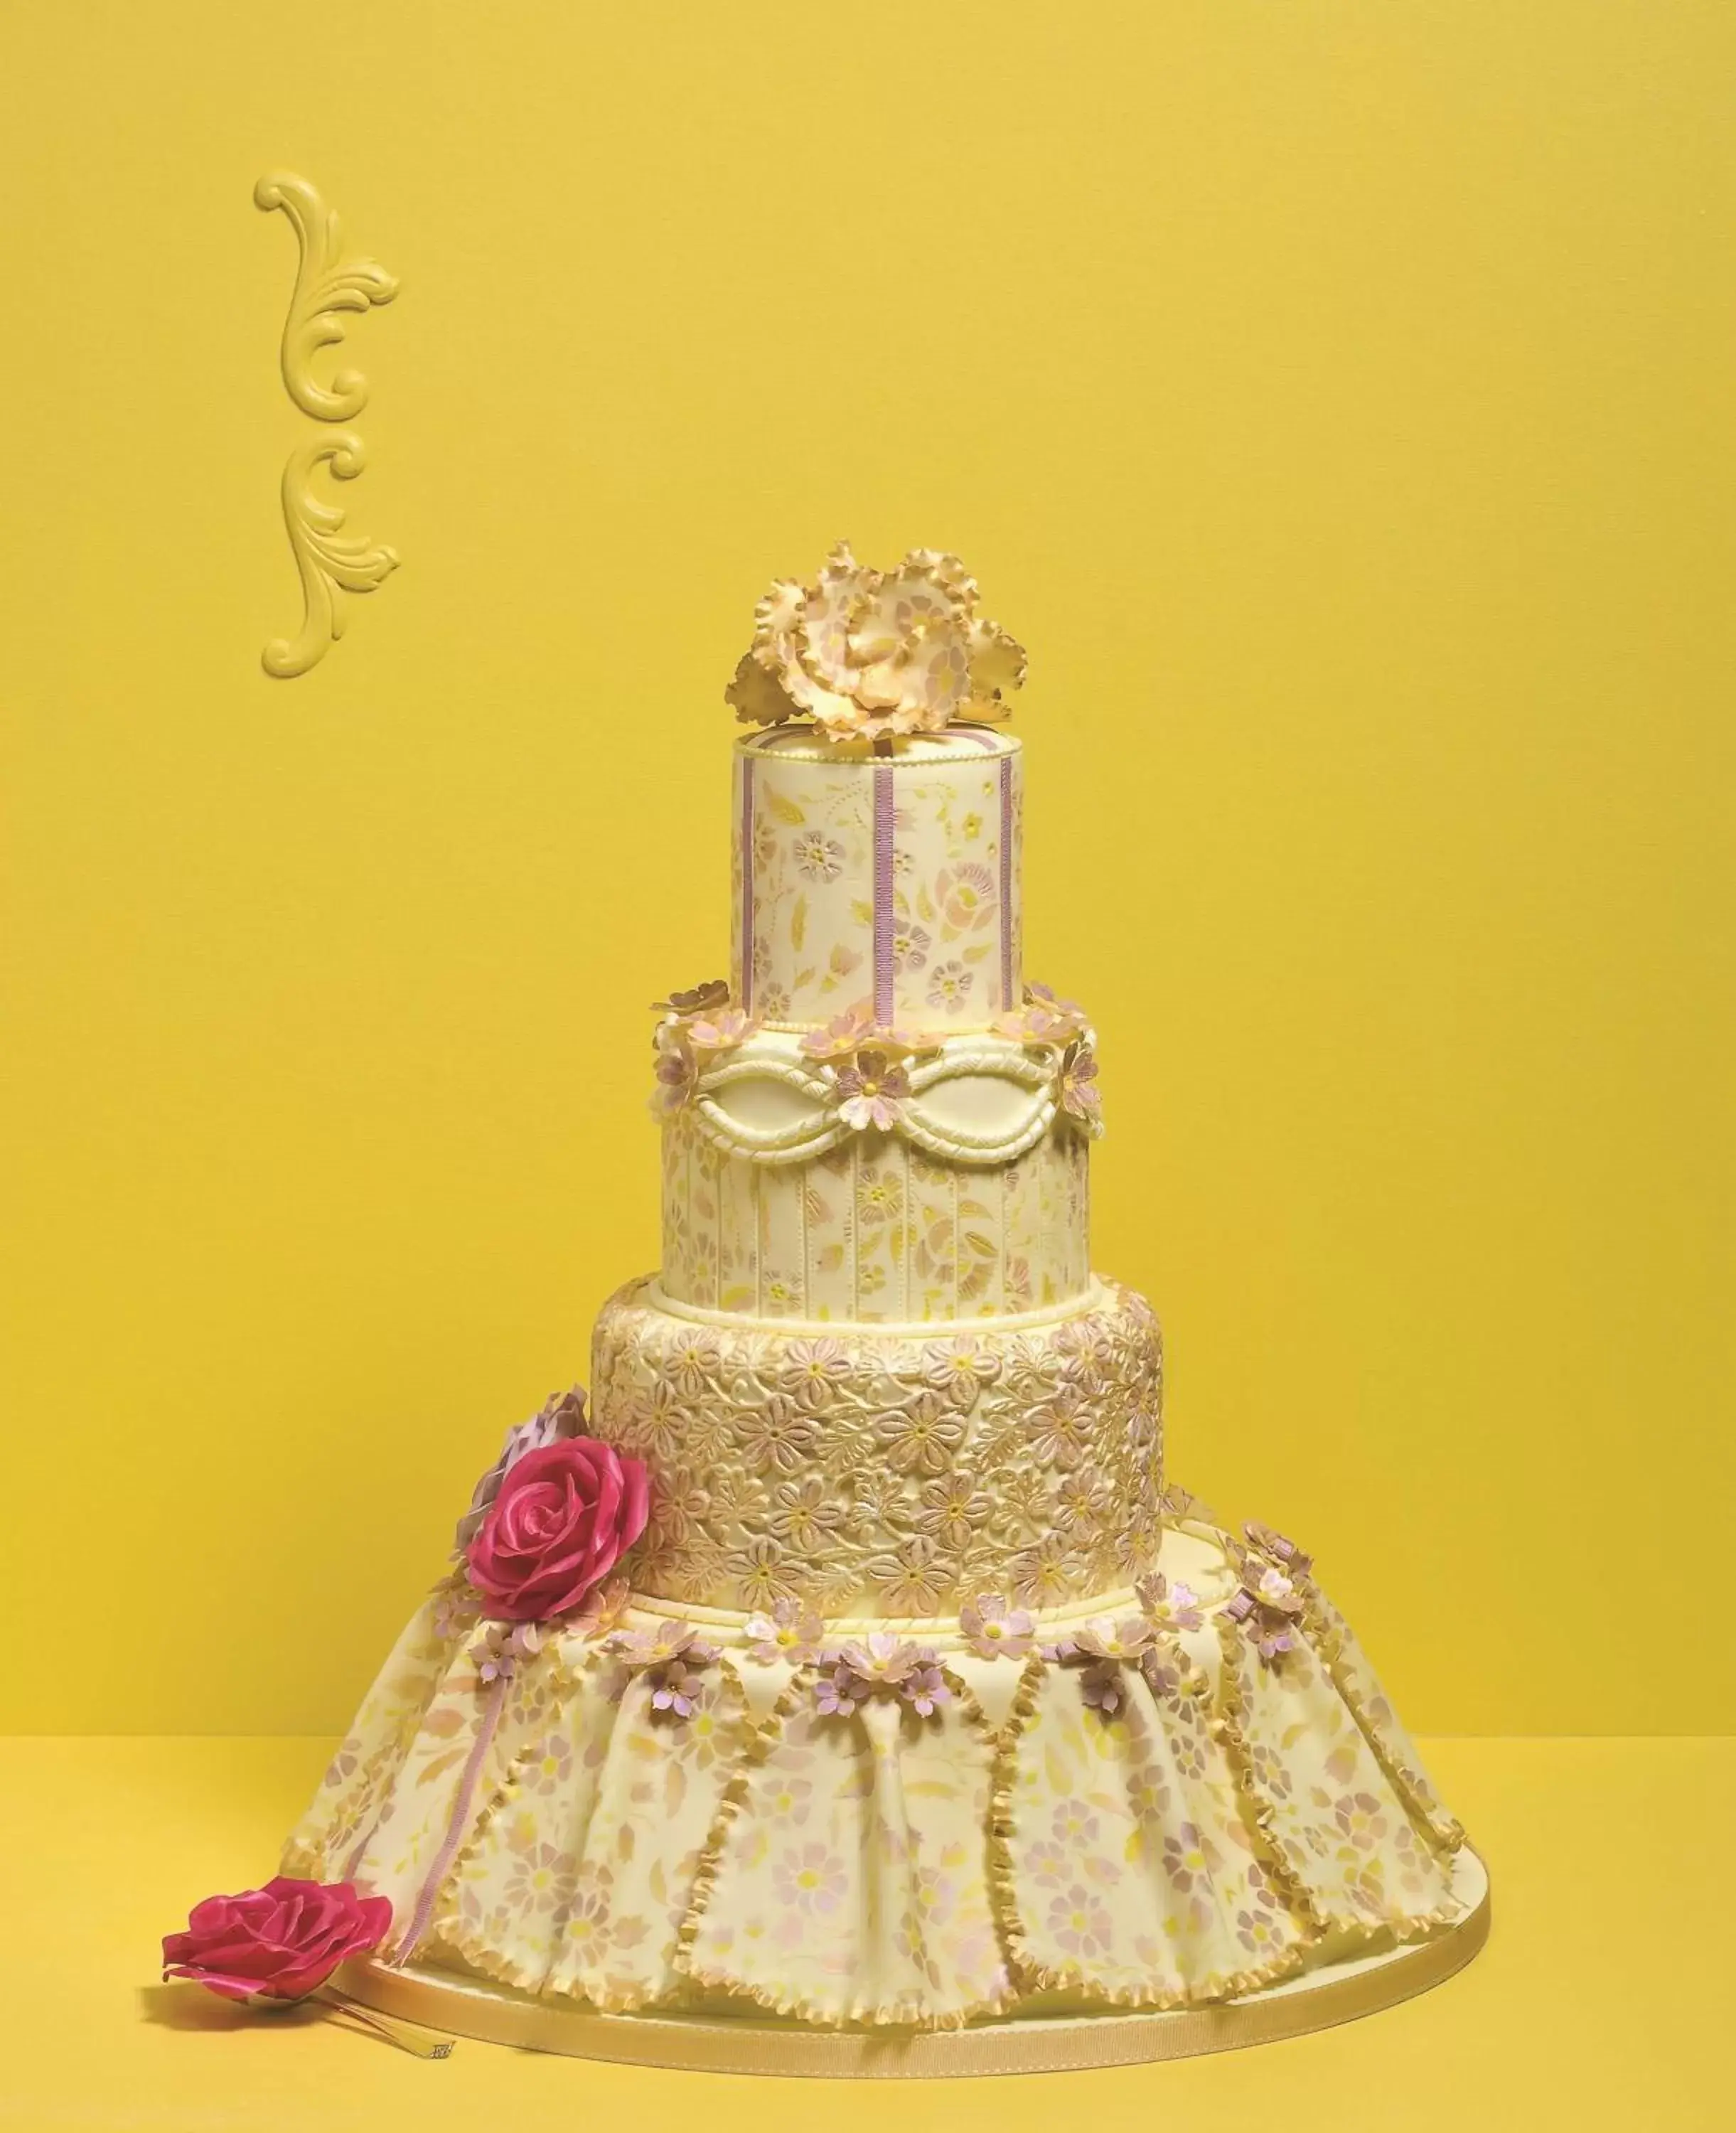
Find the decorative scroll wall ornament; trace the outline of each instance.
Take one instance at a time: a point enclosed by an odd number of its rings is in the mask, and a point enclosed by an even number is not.
[[[286,389],[298,408],[314,419],[330,422],[351,421],[366,406],[368,382],[358,370],[340,369],[325,387],[314,376],[311,362],[321,349],[342,344],[346,330],[344,313],[362,313],[393,301],[398,282],[374,260],[343,258],[338,218],[305,179],[280,171],[262,178],[254,187],[255,204],[263,211],[281,209],[296,230],[301,253],[300,267],[283,332],[280,363]]]
[[[323,349],[342,344],[346,330],[344,317],[390,302],[398,291],[397,280],[372,259],[346,259],[343,255],[338,218],[308,181],[290,172],[276,172],[260,178],[254,189],[255,205],[264,212],[281,209],[296,231],[301,256],[281,342],[281,371],[290,399],[302,412],[323,423],[347,421],[360,412],[368,400],[368,381],[359,370],[339,369],[325,386],[314,377],[313,360]],[[398,566],[399,556],[392,546],[344,532],[344,509],[315,498],[311,477],[324,462],[335,480],[352,481],[363,470],[363,445],[353,433],[346,433],[291,452],[280,484],[285,523],[302,584],[305,619],[296,638],[272,640],[264,649],[262,664],[274,678],[291,678],[307,672],[343,633],[346,619],[341,595],[373,591]]]
[[[344,536],[344,509],[338,504],[323,503],[313,494],[312,478],[321,462],[327,462],[335,480],[353,480],[363,470],[364,457],[361,439],[347,432],[300,447],[291,455],[284,470],[281,490],[286,524],[302,585],[305,613],[301,631],[293,640],[277,638],[266,646],[262,660],[267,673],[277,678],[292,678],[310,671],[344,632],[346,619],[341,595],[375,590],[399,565],[395,550],[362,537]]]

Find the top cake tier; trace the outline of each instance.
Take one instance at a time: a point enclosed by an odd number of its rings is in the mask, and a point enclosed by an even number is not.
[[[733,769],[732,993],[736,1004],[762,1027],[801,1029],[826,1023],[854,1003],[872,999],[876,1025],[963,1032],[983,1028],[1022,999],[1021,924],[1022,752],[1017,739],[985,726],[964,724],[897,741],[890,753],[870,754],[833,745],[810,726],[784,725],[738,739]]]

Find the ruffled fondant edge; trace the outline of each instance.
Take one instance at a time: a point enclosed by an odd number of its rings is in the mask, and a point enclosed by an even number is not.
[[[1041,1684],[1056,1659],[1034,1651],[1025,1659],[1006,1715],[992,1722],[968,1681],[944,1661],[941,1668],[954,1700],[989,1759],[983,1877],[1006,1982],[998,1991],[937,2011],[911,1995],[893,2000],[854,1996],[832,2005],[796,1986],[778,1991],[700,1959],[696,1943],[715,1903],[731,1832],[749,1797],[754,1779],[813,1690],[819,1665],[801,1664],[758,1716],[734,1654],[719,1667],[741,1730],[700,1851],[662,1979],[621,1990],[541,1980],[460,1924],[454,1913],[462,1867],[518,1795],[536,1743],[522,1741],[445,1866],[426,1928],[425,1951],[449,1955],[473,1973],[518,1991],[609,2014],[677,2010],[695,1994],[720,1993],[811,2027],[946,2031],[1003,2016],[1035,1994],[1068,1993],[1092,2007],[1156,2012],[1207,2006],[1259,1991],[1310,1967],[1312,1952],[1330,1935],[1357,1945],[1414,1940],[1456,1921],[1463,1908],[1450,1894],[1423,1910],[1398,1910],[1378,1919],[1323,1904],[1295,1872],[1274,1820],[1273,1802],[1256,1780],[1241,1674],[1253,1647],[1221,1608],[1212,1619],[1219,1658],[1214,1692],[1200,1688],[1205,1728],[1217,1745],[1258,1839],[1253,1851],[1298,1936],[1272,1962],[1218,1971],[1183,1986],[1124,1986],[1107,1982],[1083,1963],[1049,1962],[1036,1952],[1022,1905],[1014,1852],[1014,1790],[1020,1741],[1035,1717]],[[1305,1616],[1306,1643],[1325,1683],[1341,1702],[1419,1838],[1436,1861],[1448,1860],[1465,1840],[1419,1769],[1390,1743],[1346,1657],[1349,1628],[1310,1582]],[[401,1765],[454,1667],[450,1643],[421,1699],[397,1720],[392,1755],[378,1750],[370,1761],[388,1770]],[[295,1839],[286,1855],[286,1870],[315,1874],[331,1869],[320,1844]],[[1229,1554],[1239,1543],[1189,1502],[1188,1524]],[[599,1646],[577,1667],[551,1652],[560,1677],[574,1686],[606,1661]],[[397,1780],[388,1774],[357,1826],[375,1818]]]

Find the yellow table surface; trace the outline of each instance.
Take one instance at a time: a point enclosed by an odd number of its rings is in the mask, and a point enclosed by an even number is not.
[[[925,2083],[783,2081],[623,2068],[460,2042],[450,2061],[426,2064],[333,2020],[242,2016],[200,1989],[155,1984],[156,1943],[205,1893],[251,1885],[271,1873],[277,1842],[320,1775],[328,1744],[307,1738],[85,1738],[0,1740],[0,1826],[6,1830],[0,2029],[0,2126],[23,2129],[645,2129],[685,2117],[704,2133],[808,2126],[820,2115],[831,2133],[865,2126],[1056,2128],[1058,2113],[1089,2112],[1094,2133],[1104,2127],[1330,2129],[1330,2133],[1627,2127],[1683,2132],[1736,2126],[1726,2034],[1735,1973],[1728,1857],[1736,1788],[1736,1740],[1463,1739],[1429,1743],[1431,1768],[1492,1866],[1496,1915],[1491,1944],[1469,1970],[1429,1996],[1379,2015],[1300,2040],[1194,2061],[1087,2073]]]

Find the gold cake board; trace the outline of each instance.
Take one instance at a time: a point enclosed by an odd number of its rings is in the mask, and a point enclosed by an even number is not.
[[[554,2004],[483,1981],[423,1968],[363,1962],[347,1966],[336,1981],[344,1994],[382,2013],[467,2039],[599,2060],[698,2071],[818,2077],[938,2078],[1074,2070],[1185,2058],[1296,2037],[1385,2009],[1432,1988],[1468,1965],[1487,1940],[1491,1917],[1488,1875],[1480,1860],[1466,1847],[1455,1859],[1453,1890],[1468,1908],[1457,1923],[1420,1941],[1323,1966],[1241,2000],[1181,2010],[1008,2019],[954,2029],[894,2032],[822,2029],[760,2015],[612,2015]]]

